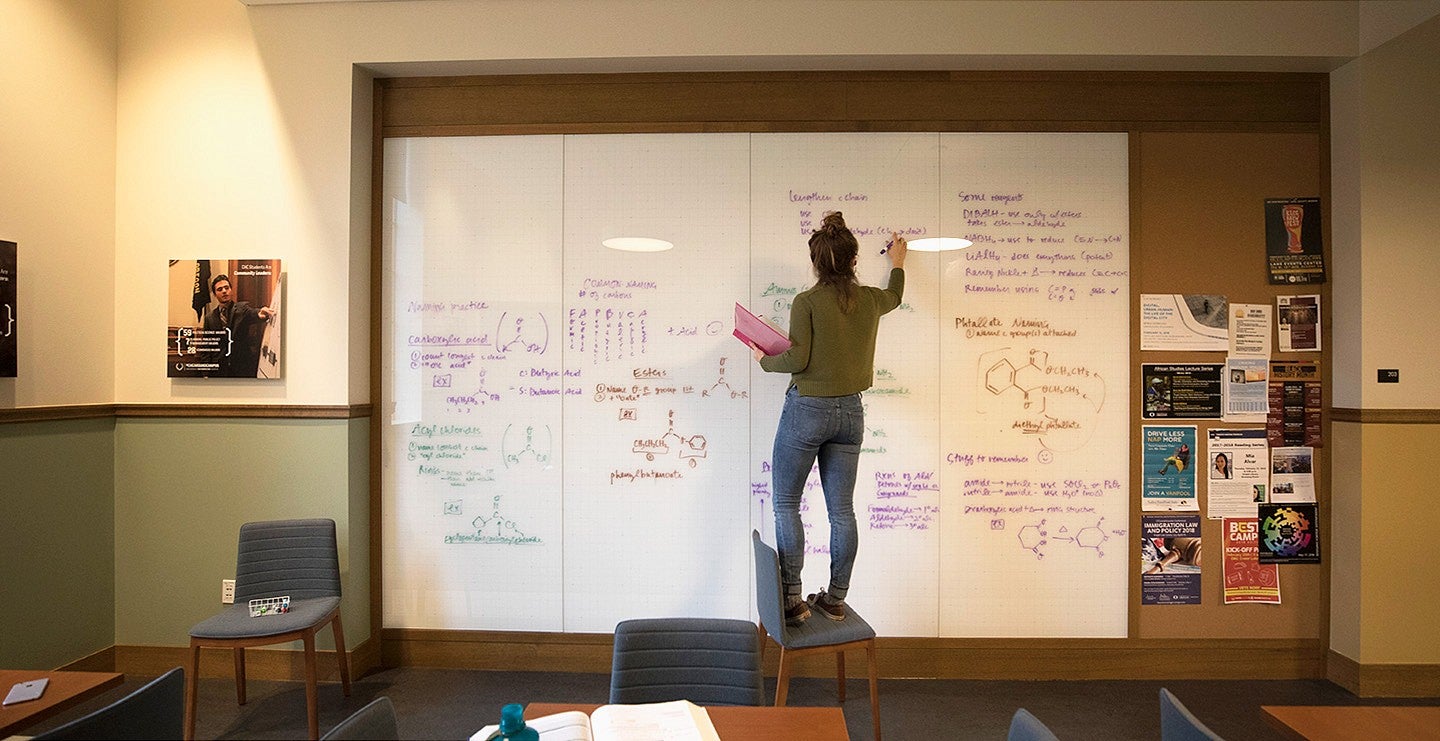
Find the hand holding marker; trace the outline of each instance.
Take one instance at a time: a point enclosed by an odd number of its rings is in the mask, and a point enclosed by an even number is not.
[[[892,236],[885,246],[880,252],[881,255],[889,254],[892,267],[897,268],[902,268],[908,251],[908,245],[907,240],[896,232],[892,232]]]

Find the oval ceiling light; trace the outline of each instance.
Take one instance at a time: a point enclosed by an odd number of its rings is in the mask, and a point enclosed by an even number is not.
[[[970,240],[952,237],[941,237],[937,238],[926,238],[907,241],[908,249],[923,252],[937,252],[957,250],[967,248],[973,244]]]
[[[623,251],[638,252],[657,252],[669,250],[674,247],[673,243],[661,239],[642,237],[613,237],[603,240],[602,244],[609,248]]]

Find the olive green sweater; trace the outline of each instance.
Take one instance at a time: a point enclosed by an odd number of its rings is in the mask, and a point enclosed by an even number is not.
[[[893,268],[886,289],[858,285],[854,287],[853,304],[848,314],[841,312],[834,287],[818,286],[799,293],[793,301],[789,332],[793,346],[780,355],[763,357],[759,364],[765,371],[792,373],[792,384],[801,395],[826,397],[841,396],[862,392],[872,386],[874,359],[879,317],[897,307],[903,298],[904,272],[899,268]]]

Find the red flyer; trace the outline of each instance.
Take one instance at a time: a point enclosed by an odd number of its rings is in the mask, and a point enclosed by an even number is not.
[[[1259,525],[1257,519],[1243,518],[1224,518],[1223,523],[1223,588],[1225,604],[1252,603],[1281,604],[1278,580],[1278,566],[1274,564],[1262,564],[1258,563],[1259,539]]]

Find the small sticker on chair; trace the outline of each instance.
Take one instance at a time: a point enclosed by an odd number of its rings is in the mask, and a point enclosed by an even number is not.
[[[285,596],[268,598],[252,599],[248,601],[249,613],[251,617],[288,613],[290,608],[290,596]]]

